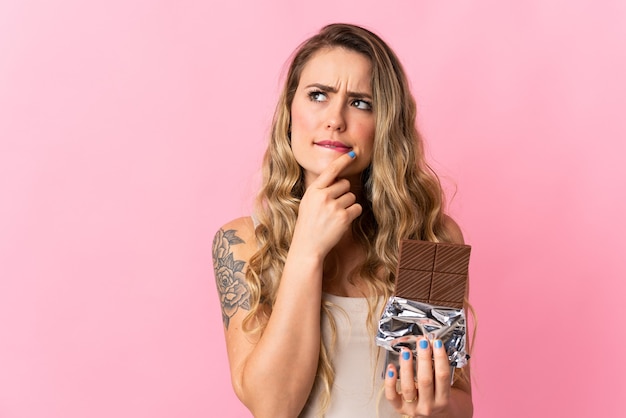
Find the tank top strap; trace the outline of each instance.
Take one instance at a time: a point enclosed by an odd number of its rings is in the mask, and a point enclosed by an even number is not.
[[[254,213],[252,213],[251,216],[251,218],[253,222],[254,229],[256,229],[257,228],[259,224],[259,220],[258,219]]]

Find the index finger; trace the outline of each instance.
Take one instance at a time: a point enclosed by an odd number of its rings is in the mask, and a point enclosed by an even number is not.
[[[337,177],[356,157],[355,151],[351,151],[342,155],[334,160],[322,171],[317,179],[312,184],[321,188],[327,187],[332,184],[333,184]]]

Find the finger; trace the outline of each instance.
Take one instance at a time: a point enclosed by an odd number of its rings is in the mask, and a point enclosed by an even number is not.
[[[350,184],[349,180],[345,179],[340,179],[329,185],[326,189],[328,192],[329,197],[335,199],[347,193],[350,189]]]
[[[402,406],[402,399],[396,390],[398,377],[396,368],[391,364],[387,368],[385,381],[384,383],[385,397],[395,409],[400,409]]]
[[[356,197],[355,193],[347,192],[336,198],[336,201],[340,208],[347,208],[354,204],[356,201]]]
[[[346,211],[350,220],[351,221],[352,221],[362,214],[362,207],[359,203],[355,203],[350,206],[346,208]]]
[[[347,228],[362,212],[362,206],[358,203],[343,204],[338,202],[334,202],[341,210],[337,211],[333,217],[334,224],[343,225]],[[348,201],[349,197],[346,197],[346,202]]]
[[[427,405],[432,405],[434,398],[434,385],[433,374],[432,351],[429,342],[425,337],[418,342],[417,354],[418,352],[417,382],[417,386],[420,397],[420,404]]]
[[[334,183],[339,174],[357,157],[353,150],[349,152],[344,154],[334,160],[321,172],[319,176],[312,184],[319,188],[325,188]]]
[[[400,386],[404,402],[411,402],[415,401],[417,394],[415,383],[414,364],[413,353],[407,348],[403,346],[400,356]]]
[[[442,405],[447,403],[450,395],[451,379],[451,371],[448,356],[444,345],[441,340],[438,339],[433,342],[433,353],[435,373],[435,404]]]

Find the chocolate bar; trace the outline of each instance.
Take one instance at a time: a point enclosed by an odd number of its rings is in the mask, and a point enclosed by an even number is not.
[[[453,308],[462,308],[467,287],[469,262],[471,246],[462,244],[438,243],[409,239],[400,241],[400,248],[398,264],[396,273],[395,296],[436,306],[441,306]]]

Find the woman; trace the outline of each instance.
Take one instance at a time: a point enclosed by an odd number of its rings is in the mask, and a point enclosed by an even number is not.
[[[295,417],[299,416],[360,417],[426,416],[465,417],[473,416],[468,370],[460,369],[451,388],[447,355],[440,341],[422,340],[416,360],[408,351],[401,356],[400,375],[393,365],[384,366],[384,355],[374,344],[376,321],[393,290],[400,238],[463,243],[459,227],[443,213],[443,197],[438,179],[425,163],[420,139],[415,126],[416,109],[403,69],[393,51],[376,35],[355,25],[329,25],[301,45],[294,55],[274,117],[270,140],[263,163],[263,182],[254,216],[237,219],[223,226],[214,238],[213,257],[223,315],[232,382],[236,394],[256,417]],[[413,362],[418,361],[415,376]]]

